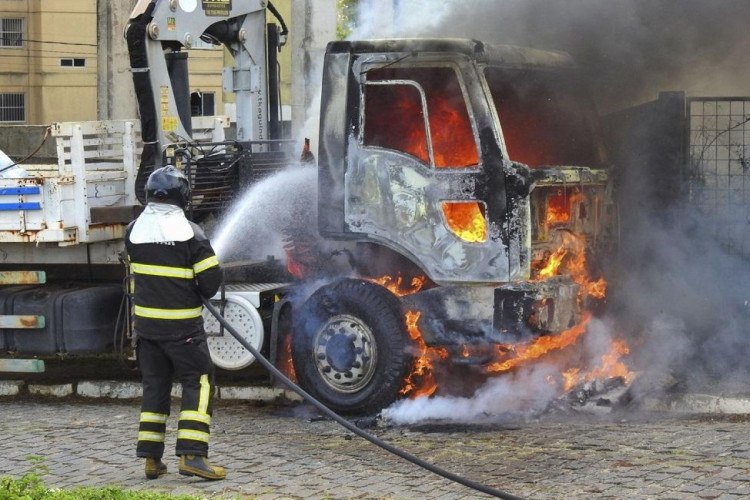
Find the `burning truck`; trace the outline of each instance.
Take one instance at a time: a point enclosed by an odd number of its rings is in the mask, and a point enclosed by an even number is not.
[[[318,236],[338,250],[318,253],[292,237],[288,250],[289,269],[302,281],[316,282],[314,292],[280,307],[289,329],[271,334],[287,346],[296,378],[303,387],[333,409],[346,412],[373,412],[404,396],[432,393],[437,386],[429,366],[435,363],[469,365],[486,374],[510,370],[525,360],[574,342],[585,330],[588,311],[604,300],[606,284],[596,264],[614,242],[614,209],[606,156],[597,119],[569,55],[510,46],[493,46],[474,40],[406,39],[332,42],[327,49],[324,67],[318,166]],[[330,271],[331,254],[344,252],[350,267],[343,273]]]
[[[405,396],[434,393],[436,386],[431,364],[461,365],[484,375],[503,372],[573,343],[586,331],[587,312],[603,301],[606,287],[597,263],[614,241],[615,213],[600,126],[571,58],[567,54],[460,39],[392,39],[330,42],[324,58],[317,163],[317,198],[305,211],[316,213],[317,225],[287,232],[287,270],[277,274],[266,268],[223,261],[233,279],[215,300],[225,317],[280,368],[287,368],[307,391],[334,410],[372,413]],[[144,181],[152,168],[168,162],[184,169],[194,188],[189,213],[196,221],[227,209],[232,199],[289,163],[278,137],[278,102],[270,74],[284,33],[265,21],[266,2],[222,4],[222,8],[142,0],[134,8],[126,33],[140,115],[140,132],[135,121],[59,125],[53,128],[61,156],[49,173],[2,179],[8,193],[19,197],[21,219],[8,220],[6,262],[49,268],[64,277],[91,275],[84,307],[70,300],[75,316],[92,320],[90,329],[62,323],[58,302],[71,291],[64,287],[9,292],[29,295],[12,312],[28,314],[22,303],[50,314],[32,325],[45,331],[32,335],[17,330],[0,334],[0,349],[15,353],[58,354],[101,352],[114,342],[117,353],[131,334],[119,317],[130,308],[117,302],[128,300],[117,275],[124,226],[137,214]],[[225,87],[237,95],[237,139],[226,142],[218,125],[209,141],[199,142],[191,117],[186,51],[197,38],[228,47],[236,66],[225,73]],[[208,314],[204,315],[212,357],[218,367],[235,370],[248,366],[254,358]],[[622,369],[617,360],[628,347],[613,346],[613,367]],[[574,370],[565,374],[568,384],[587,376]]]

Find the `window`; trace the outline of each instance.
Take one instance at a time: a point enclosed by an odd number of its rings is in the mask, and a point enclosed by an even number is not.
[[[22,93],[0,93],[0,122],[25,122],[25,95]]]
[[[23,26],[25,21],[21,18],[2,18],[0,21],[0,47],[24,47],[24,33]]]
[[[365,145],[387,148],[407,153],[428,164],[430,163],[427,146],[427,140],[423,109],[419,89],[415,86],[404,84],[393,84],[389,85],[368,85],[366,91],[366,115],[364,141]]]
[[[60,61],[60,67],[85,67],[86,60],[82,58],[61,58]]]
[[[214,116],[215,112],[215,94],[212,92],[205,92],[197,91],[191,93],[190,101],[191,105],[191,116]]]
[[[477,165],[479,161],[475,137],[466,103],[456,70],[449,67],[417,67],[413,68],[382,68],[370,70],[367,74],[368,82],[365,93],[365,109],[364,144],[397,150],[413,155],[429,165],[430,145],[435,168],[463,168]],[[429,142],[425,121],[425,114],[429,125]]]
[[[599,167],[605,165],[604,150],[597,130],[593,128],[592,106],[588,105],[582,88],[565,73],[534,70],[513,70],[489,66],[484,72],[500,122],[505,144],[510,158],[533,167],[565,165]]]

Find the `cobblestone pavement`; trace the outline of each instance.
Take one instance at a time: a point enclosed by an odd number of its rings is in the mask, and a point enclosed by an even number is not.
[[[139,407],[136,402],[47,401],[16,399],[0,402],[0,434],[3,438],[0,473],[19,477],[31,468],[30,455],[41,456],[49,470],[44,479],[50,487],[118,485],[128,489],[144,489],[194,494],[210,498],[343,498],[446,499],[479,498],[483,495],[425,471],[353,435],[332,421],[316,418],[303,406],[280,406],[239,403],[219,405],[215,414],[211,453],[214,462],[228,466],[228,479],[217,482],[206,482],[176,474],[176,458],[168,455],[169,474],[151,482],[143,477],[142,462],[133,456]],[[380,438],[464,477],[531,499],[594,498],[685,498],[737,498],[750,496],[750,418],[745,416],[677,416],[669,413],[601,419],[581,418],[574,422],[542,421],[513,425],[388,427],[378,426],[370,430]],[[173,449],[176,422],[174,410],[169,422],[167,449]]]

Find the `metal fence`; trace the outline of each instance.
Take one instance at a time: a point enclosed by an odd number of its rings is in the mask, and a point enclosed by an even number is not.
[[[715,224],[717,238],[730,254],[750,259],[750,97],[737,98],[691,98],[687,100],[689,135],[689,199],[700,208]]]

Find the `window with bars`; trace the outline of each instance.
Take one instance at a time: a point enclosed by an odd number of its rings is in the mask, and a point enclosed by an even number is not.
[[[0,47],[24,47],[24,20],[21,18],[2,18],[0,21]]]
[[[25,95],[22,93],[0,93],[0,122],[25,122]]]
[[[60,67],[85,67],[86,60],[83,58],[60,58]]]

